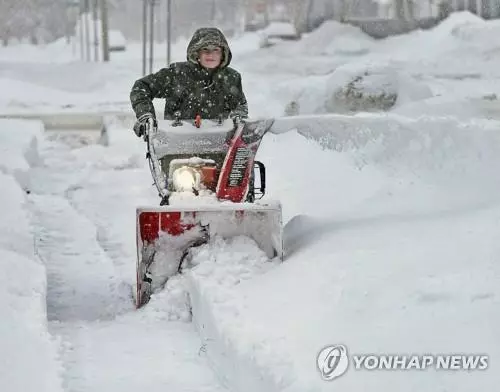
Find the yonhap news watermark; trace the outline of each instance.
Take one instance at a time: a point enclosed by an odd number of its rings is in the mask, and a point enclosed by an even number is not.
[[[318,354],[316,360],[316,365],[322,379],[326,381],[334,380],[347,372],[350,367],[357,371],[376,371],[380,370],[417,371],[435,370],[438,371],[444,370],[453,371],[483,371],[488,369],[489,363],[489,358],[488,354],[470,353],[427,354],[350,354],[346,346],[341,344],[325,346]]]

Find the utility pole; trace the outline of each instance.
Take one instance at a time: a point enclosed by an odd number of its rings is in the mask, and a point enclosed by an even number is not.
[[[70,16],[71,20],[71,23],[75,22],[74,26],[74,30],[72,29],[73,31],[70,30],[71,40],[72,50],[72,54],[75,58],[76,56],[76,47],[77,29],[78,15],[78,11],[73,8],[72,7]]]
[[[67,26],[67,31],[66,33],[72,46],[72,52],[73,56],[76,56],[76,41],[78,32],[79,18],[80,11],[79,10],[81,6],[80,0],[67,0],[66,6]]]
[[[143,56],[142,67],[143,75],[146,75],[147,70],[148,58],[148,38],[149,40],[149,73],[153,73],[154,53],[154,7],[158,4],[158,0],[143,0],[143,27],[142,32]],[[149,23],[149,32],[148,29],[148,21]]]
[[[100,0],[101,12],[101,33],[102,49],[103,53],[102,54],[104,63],[110,61],[109,48],[109,30],[108,19],[107,0]]]
[[[84,5],[84,1],[86,0],[80,0],[79,2],[79,6],[78,19],[77,17],[78,23],[78,32],[80,43],[80,53],[81,59],[83,62],[85,55],[84,41],[83,30],[83,25]]]
[[[143,47],[142,66],[143,76],[147,75],[146,74],[146,68],[147,46],[147,18],[148,4],[149,0],[143,0],[143,28],[142,35]]]
[[[99,47],[98,28],[97,24],[98,20],[97,1],[98,0],[91,0],[92,2],[92,6],[91,4],[92,10],[93,29],[94,47],[94,60],[96,63],[99,59]]]
[[[153,72],[154,43],[154,14],[155,0],[150,0],[150,33],[149,31],[150,37],[149,35],[150,43],[150,48],[149,67],[149,73]]]
[[[89,18],[88,20],[89,12],[89,0],[84,0],[84,23],[85,37],[85,41],[86,61],[90,61],[91,56],[90,53],[90,41],[89,22]]]
[[[167,67],[171,62],[171,49],[172,33],[171,35],[172,29],[172,25],[171,0],[166,0],[167,2],[167,27],[166,32],[167,54]]]
[[[65,14],[65,32],[66,42],[68,45],[71,44],[71,17],[72,11],[69,4],[66,5],[64,16]]]

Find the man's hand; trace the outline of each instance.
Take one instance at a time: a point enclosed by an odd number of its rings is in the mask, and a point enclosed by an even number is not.
[[[149,135],[150,130],[151,132],[150,125],[152,121],[154,127],[158,126],[157,125],[157,122],[155,116],[151,113],[145,113],[139,117],[134,125],[133,129],[135,133],[138,137],[142,137],[146,138],[146,136]]]

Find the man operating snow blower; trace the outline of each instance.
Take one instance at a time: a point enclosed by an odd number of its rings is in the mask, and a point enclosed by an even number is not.
[[[137,120],[133,130],[140,138],[146,132],[150,121],[156,122],[155,110],[152,102],[154,98],[165,98],[164,119],[195,118],[203,119],[230,118],[236,121],[248,117],[248,107],[246,98],[242,88],[241,74],[229,66],[232,58],[232,54],[226,38],[218,28],[199,28],[194,34],[187,48],[187,61],[175,63],[154,73],[139,79],[134,83],[130,94],[130,98]]]

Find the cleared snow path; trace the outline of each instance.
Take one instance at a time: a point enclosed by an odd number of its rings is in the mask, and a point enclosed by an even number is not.
[[[47,310],[49,320],[69,321],[74,320],[85,320],[89,321],[113,318],[117,312],[130,307],[125,289],[120,294],[120,283],[115,277],[113,265],[95,239],[95,228],[92,224],[73,209],[66,199],[51,195],[34,197],[35,221],[37,228],[37,252],[47,266],[48,276]]]
[[[132,300],[132,277],[129,273],[134,270],[135,256],[131,251],[136,244],[126,244],[136,227],[124,228],[128,211],[135,203],[144,201],[139,193],[120,208],[109,208],[114,203],[105,197],[117,192],[134,194],[133,189],[118,189],[119,184],[107,181],[111,172],[118,168],[131,179],[142,170],[129,155],[123,163],[120,156],[109,157],[109,151],[101,146],[90,146],[74,149],[57,141],[46,140],[40,148],[41,165],[32,169],[27,181],[31,194],[31,207],[36,228],[36,251],[46,265],[48,277],[47,305],[50,331],[62,340],[61,357],[64,364],[64,387],[67,392],[102,391],[199,391],[216,392],[225,390],[220,384],[204,356],[201,341],[190,319],[189,309],[183,280],[173,280],[159,298],[155,298],[146,309],[135,311]],[[121,181],[121,187],[128,187],[128,182]]]

